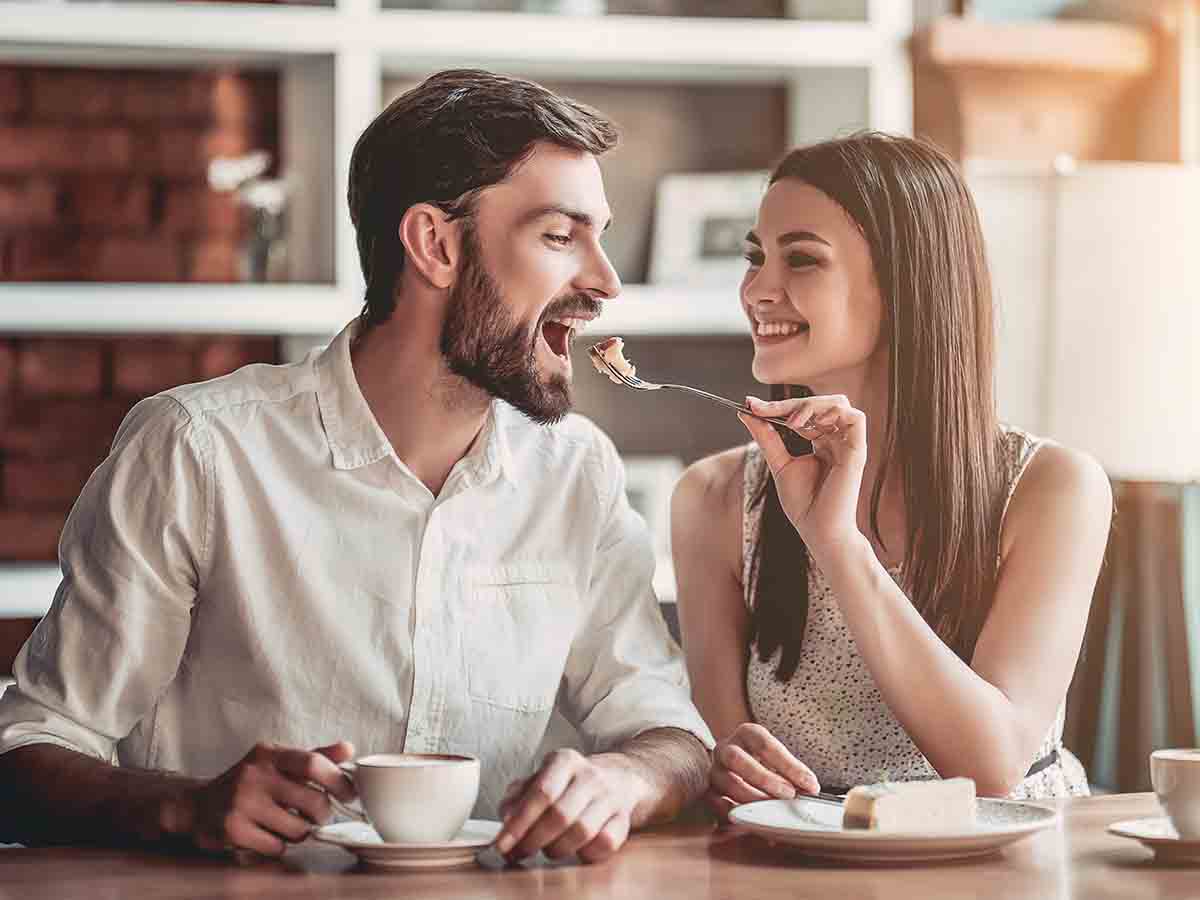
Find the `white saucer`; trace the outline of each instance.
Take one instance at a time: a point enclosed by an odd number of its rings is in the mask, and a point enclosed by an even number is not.
[[[793,800],[766,800],[737,806],[730,814],[730,820],[739,827],[773,842],[789,845],[810,856],[849,862],[876,863],[907,863],[957,859],[994,853],[1004,846],[1041,830],[1056,826],[1061,816],[1054,810],[1034,803],[986,799],[977,799],[977,821],[974,829],[944,833],[894,833],[842,828],[842,804],[814,798],[801,797]]]
[[[339,846],[355,854],[365,865],[395,869],[420,869],[453,868],[475,864],[477,853],[491,844],[501,829],[501,822],[483,820],[469,820],[453,840],[439,843],[391,843],[383,841],[372,826],[359,822],[344,822],[316,828],[311,836],[317,840]]]
[[[1168,818],[1163,816],[1121,821],[1108,826],[1108,831],[1112,834],[1137,840],[1154,852],[1157,861],[1167,863],[1181,863],[1200,864],[1200,839],[1185,839],[1180,837]]]

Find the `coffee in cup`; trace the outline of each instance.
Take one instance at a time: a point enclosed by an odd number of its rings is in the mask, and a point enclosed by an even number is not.
[[[434,843],[450,841],[460,832],[475,804],[480,786],[480,761],[473,757],[440,754],[386,753],[366,756],[339,766],[354,783],[366,816],[353,808],[334,801],[335,808],[346,814],[368,821],[385,841],[391,843]]]
[[[1181,838],[1190,839],[1200,839],[1200,749],[1163,749],[1152,752],[1150,762],[1152,783],[1159,802]]]

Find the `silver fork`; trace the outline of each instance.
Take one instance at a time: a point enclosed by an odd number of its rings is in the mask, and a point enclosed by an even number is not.
[[[640,378],[635,375],[631,376],[620,371],[608,361],[602,353],[593,346],[588,351],[592,358],[602,365],[605,371],[622,384],[630,388],[643,391],[672,390],[693,394],[715,402],[728,408],[770,423],[778,429],[786,429],[788,435],[780,434],[787,440],[793,434],[807,444],[809,439],[795,428],[790,425],[786,419],[761,415],[754,412],[747,406],[714,394],[686,385],[653,383]],[[789,445],[789,450],[794,455],[801,455],[811,451],[811,447],[801,446],[798,451]]]

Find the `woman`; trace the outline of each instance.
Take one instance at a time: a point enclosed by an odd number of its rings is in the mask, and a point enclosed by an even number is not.
[[[814,453],[793,458],[772,426],[743,416],[754,443],[702,460],[687,471],[673,497],[672,528],[683,638],[696,702],[719,740],[711,775],[710,799],[722,814],[738,803],[890,779],[971,776],[981,795],[1033,798],[1087,793],[1084,769],[1061,745],[1065,695],[1074,670],[1113,509],[1109,481],[1091,458],[997,423],[993,391],[993,312],[982,235],[970,195],[953,162],[934,148],[910,139],[868,133],[795,150],[774,170],[747,245],[741,301],[754,335],[753,376],[763,384],[804,386],[787,399],[749,402],[758,414],[784,417],[812,441]]]

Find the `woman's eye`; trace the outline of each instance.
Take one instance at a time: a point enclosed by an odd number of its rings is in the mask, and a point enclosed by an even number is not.
[[[567,234],[547,233],[544,237],[550,241],[561,246],[565,246],[569,244],[571,240],[571,236]]]
[[[802,253],[792,253],[787,256],[788,265],[793,268],[803,268],[818,264],[819,260],[815,257]]]
[[[759,251],[755,251],[746,251],[743,255],[744,257],[751,266],[758,267],[762,265],[764,260],[763,254]]]

